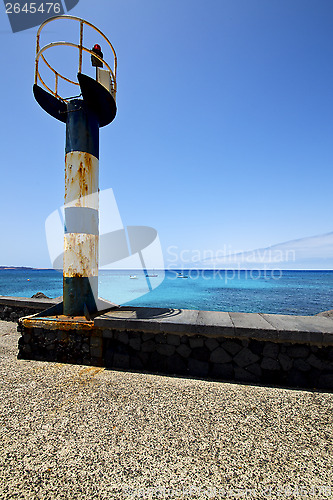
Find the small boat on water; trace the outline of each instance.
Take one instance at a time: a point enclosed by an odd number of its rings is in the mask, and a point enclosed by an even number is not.
[[[145,272],[145,277],[158,277],[158,273],[157,275],[154,269],[150,272],[147,270]]]
[[[187,279],[188,277],[189,276],[185,275],[181,272],[177,273],[177,278]]]
[[[139,278],[135,275],[130,275],[129,278],[132,279],[137,279]]]

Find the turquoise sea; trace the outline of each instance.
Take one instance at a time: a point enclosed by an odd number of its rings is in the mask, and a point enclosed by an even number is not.
[[[147,278],[145,273],[134,271],[100,271],[99,280],[99,296],[119,304],[129,304],[139,306],[167,307],[221,311],[255,312],[300,315],[311,315],[333,308],[333,271],[296,271],[196,270],[149,271]],[[52,298],[62,295],[62,274],[54,270],[0,270],[0,295],[30,297],[39,291]]]

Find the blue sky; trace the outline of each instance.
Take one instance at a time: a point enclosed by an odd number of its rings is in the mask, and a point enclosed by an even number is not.
[[[95,24],[107,35],[115,47],[118,58],[118,113],[115,121],[100,132],[100,189],[112,187],[125,225],[147,225],[157,229],[167,260],[169,247],[214,252],[226,246],[234,252],[266,247],[288,241],[332,232],[333,130],[333,4],[331,0],[171,0],[167,2],[158,0],[81,0],[71,13]],[[1,60],[1,220],[3,235],[0,251],[0,265],[50,267],[44,229],[45,218],[63,203],[65,125],[48,116],[37,104],[32,96],[36,27],[13,35],[3,5],[0,16]],[[60,27],[47,34],[55,41],[64,40],[65,36]],[[77,58],[73,51],[63,58],[76,70]]]

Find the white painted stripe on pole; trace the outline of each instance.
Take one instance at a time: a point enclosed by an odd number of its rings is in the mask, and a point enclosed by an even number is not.
[[[99,194],[98,190],[99,180],[99,163],[96,157],[86,152],[74,151],[66,154],[65,161],[65,214],[67,208],[73,207],[82,208],[82,217],[84,214],[84,209],[89,208],[98,211],[99,205]],[[99,238],[98,234],[74,233],[70,232],[64,235],[64,260],[63,273],[64,277],[87,277],[98,276],[98,246]]]
[[[65,159],[65,207],[69,207],[71,206],[92,208],[98,210],[99,206],[98,200],[99,174],[99,162],[96,157],[89,153],[74,151],[66,154]]]
[[[98,276],[98,243],[99,239],[98,235],[83,234],[77,233],[67,233],[64,237],[64,258],[63,277],[87,277]]]
[[[98,210],[93,209],[84,207],[66,207],[65,212],[65,233],[77,233],[92,234],[99,235],[99,223],[98,219],[99,214]]]

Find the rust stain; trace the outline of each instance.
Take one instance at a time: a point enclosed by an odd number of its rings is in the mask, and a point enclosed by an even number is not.
[[[98,235],[93,235],[70,233],[65,235],[64,246],[64,275],[67,277],[81,277],[98,276]]]
[[[96,376],[99,373],[105,370],[104,368],[94,367],[86,367],[79,372],[79,376],[85,375],[89,375],[92,377]]]
[[[93,321],[89,321],[84,317],[71,317],[60,315],[50,320],[43,320],[42,318],[36,319],[24,319],[22,322],[24,328],[44,328],[50,330],[60,330],[67,331],[75,329],[76,331],[85,330],[95,330]]]
[[[89,153],[79,152],[71,152],[66,155],[65,189],[65,203],[73,202],[74,200],[76,206],[84,206],[85,202],[82,198],[95,193],[98,193],[98,160]]]

